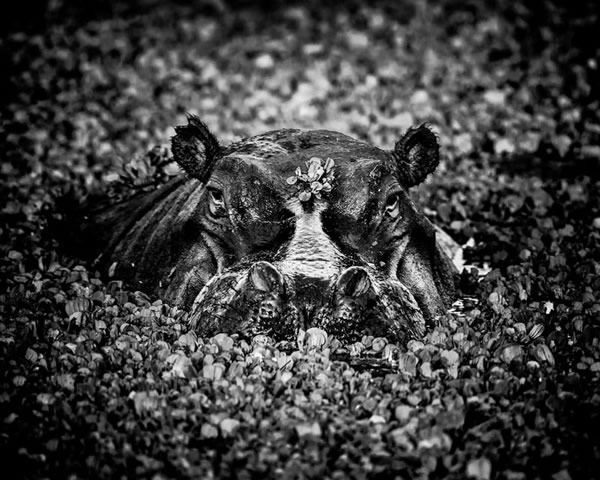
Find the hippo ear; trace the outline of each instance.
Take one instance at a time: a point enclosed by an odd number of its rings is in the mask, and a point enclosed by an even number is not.
[[[175,127],[176,135],[172,137],[171,144],[172,152],[176,161],[185,172],[192,177],[198,179],[204,183],[208,180],[221,150],[219,143],[215,137],[209,130],[207,126],[196,116],[192,115],[188,115],[188,125],[180,126]]]
[[[421,125],[417,127],[411,127],[396,144],[393,152],[397,165],[397,170],[400,181],[407,188],[417,185],[423,182],[428,175],[433,172],[439,163],[439,147],[436,136],[426,125]]]

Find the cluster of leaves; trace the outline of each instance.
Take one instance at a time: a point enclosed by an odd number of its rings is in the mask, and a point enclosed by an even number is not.
[[[597,99],[597,43],[571,41],[598,20],[597,10],[580,8],[572,17],[560,1],[498,7],[454,0],[429,4],[407,1],[329,9],[321,2],[279,7],[268,16],[252,8],[209,16],[186,5],[159,5],[138,15],[68,25],[68,16],[39,36],[17,34],[1,39],[11,73],[2,90],[0,196],[0,453],[23,477],[148,478],[385,478],[566,479],[596,477],[600,460],[600,213],[599,179],[600,110]],[[166,125],[185,123],[185,112],[198,113],[223,141],[285,126],[338,129],[389,149],[405,127],[425,121],[437,127],[445,159],[435,175],[415,195],[427,213],[465,245],[466,261],[493,270],[482,280],[473,266],[460,279],[465,297],[422,338],[402,347],[369,335],[347,346],[321,330],[310,329],[287,342],[223,335],[200,339],[187,327],[187,313],[76,263],[45,233],[48,219],[57,215],[54,192],[75,184],[83,193],[111,183],[117,197],[167,181],[172,173],[164,146],[143,157],[152,145],[165,145],[174,132]],[[296,175],[298,185],[329,182],[323,159]],[[134,158],[118,183],[114,173],[122,158]],[[532,18],[540,22],[539,32],[530,28]]]
[[[324,164],[322,159],[317,157],[312,157],[306,162],[307,172],[304,174],[299,166],[295,171],[295,175],[286,179],[288,185],[296,185],[298,190],[298,199],[302,202],[307,202],[313,197],[320,200],[322,195],[331,192],[333,186],[334,176],[334,172],[333,168],[335,164],[332,158],[327,158]]]

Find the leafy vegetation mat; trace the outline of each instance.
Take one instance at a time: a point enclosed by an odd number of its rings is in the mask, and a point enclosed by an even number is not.
[[[528,2],[528,6],[447,0],[439,2],[382,2],[370,7],[356,2],[334,7],[325,2],[249,4],[197,2],[192,6],[144,1],[95,19],[71,2],[51,2],[50,22],[43,34],[12,34],[2,38],[3,83],[1,112],[0,341],[0,448],[3,469],[15,464],[14,476],[29,478],[398,478],[551,479],[598,478],[600,470],[600,195],[600,131],[597,21],[595,2]],[[439,134],[444,159],[437,173],[415,194],[431,217],[466,246],[466,262],[491,271],[483,279],[471,268],[461,276],[462,300],[421,339],[400,347],[366,336],[355,345],[344,345],[316,329],[277,345],[265,335],[249,339],[223,335],[200,339],[186,327],[186,313],[97,272],[59,249],[48,227],[61,215],[55,198],[69,189],[75,200],[111,184],[122,167],[136,179],[153,169],[145,152],[168,144],[174,125],[184,123],[186,111],[200,115],[223,142],[281,127],[327,128],[342,131],[387,148],[412,124],[428,121]]]

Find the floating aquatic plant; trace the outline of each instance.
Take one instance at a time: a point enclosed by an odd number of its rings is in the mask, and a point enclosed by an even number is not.
[[[327,158],[324,163],[320,157],[312,157],[306,163],[307,170],[304,174],[299,166],[294,175],[287,178],[286,182],[290,185],[297,185],[298,189],[298,197],[301,202],[307,202],[313,197],[321,199],[323,194],[331,192],[333,188],[334,173],[333,168],[335,164],[332,158]]]

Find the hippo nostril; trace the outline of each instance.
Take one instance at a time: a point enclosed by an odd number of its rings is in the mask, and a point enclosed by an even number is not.
[[[351,297],[358,297],[367,293],[371,287],[371,281],[366,270],[362,267],[358,267],[354,266],[347,269],[342,273],[337,281],[337,288],[343,295]]]
[[[256,326],[270,330],[276,328],[275,324],[280,320],[283,309],[285,292],[284,279],[280,272],[270,263],[263,261],[258,261],[251,266],[247,273],[247,281],[250,287],[246,294],[245,298],[248,303],[244,308],[254,312],[253,323]]]
[[[264,261],[259,261],[251,266],[248,272],[248,278],[253,287],[262,292],[274,292],[281,293],[283,292],[284,282],[282,275],[272,264]]]

